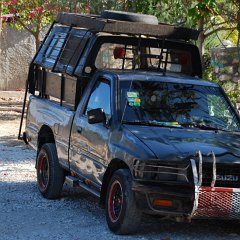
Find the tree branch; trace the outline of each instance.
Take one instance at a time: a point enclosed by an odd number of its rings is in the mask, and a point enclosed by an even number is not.
[[[218,26],[228,23],[229,25],[229,21],[228,20],[218,23],[212,23],[212,26]]]
[[[204,33],[205,38],[206,38],[215,33],[219,31],[228,30],[234,30],[238,28],[236,27],[221,27],[217,28],[205,34]]]
[[[28,28],[26,24],[24,24],[20,18],[20,16],[17,16],[15,13],[14,17],[15,16],[16,21],[18,21],[21,26],[30,33],[35,36],[35,32]]]

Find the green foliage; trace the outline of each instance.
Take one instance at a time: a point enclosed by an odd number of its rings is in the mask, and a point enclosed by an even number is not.
[[[56,16],[57,12],[62,9],[59,8],[58,1],[48,0],[33,0],[29,1],[23,0],[2,0],[2,6],[0,15],[3,16],[3,23],[4,22],[19,30],[23,30],[24,29],[28,31],[35,37],[36,41],[36,48],[38,48],[40,43],[40,32],[43,26],[50,24]],[[7,17],[4,17],[5,14],[11,14],[7,15]]]
[[[211,63],[211,57],[209,53],[205,53],[203,57],[203,79],[210,80],[212,80],[213,76],[212,74],[213,70]]]
[[[196,22],[201,18],[210,16],[211,15],[217,15],[217,4],[216,0],[202,0],[197,2],[193,7],[188,10],[188,15]]]
[[[139,0],[137,1],[128,1],[129,3],[129,10],[132,10],[140,13],[149,14],[157,16],[160,22],[162,22],[174,24],[180,24],[184,23],[188,25],[187,12],[188,6],[190,6],[192,1],[188,0],[149,0],[143,1]]]
[[[26,27],[34,31],[34,27],[39,24],[42,25],[46,25],[50,23],[56,15],[59,9],[57,4],[56,1],[45,0],[33,0],[29,1],[21,0],[3,0],[3,8],[2,10],[3,14],[12,14],[16,17],[9,22],[15,25],[17,28],[22,29]]]

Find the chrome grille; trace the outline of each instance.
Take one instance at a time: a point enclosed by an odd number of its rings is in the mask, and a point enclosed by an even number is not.
[[[216,179],[215,187],[225,187],[236,188],[240,188],[240,167],[225,165],[223,165],[217,164],[216,167],[217,181]],[[213,173],[212,164],[208,164],[207,163],[203,164],[203,174],[202,185],[205,186],[210,186],[213,177]],[[229,179],[230,180],[218,180],[218,176],[226,176],[237,177],[238,179],[237,181],[233,181]]]

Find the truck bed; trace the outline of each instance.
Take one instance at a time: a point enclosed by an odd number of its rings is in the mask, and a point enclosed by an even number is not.
[[[26,128],[26,134],[28,139],[30,139],[29,143],[33,148],[37,150],[39,142],[38,136],[40,131],[45,131],[50,130],[54,133],[56,146],[60,163],[66,167],[68,166],[68,157],[69,137],[73,119],[75,114],[75,112],[66,107],[62,106],[47,99],[39,98],[35,96],[31,96],[29,100],[28,114]]]

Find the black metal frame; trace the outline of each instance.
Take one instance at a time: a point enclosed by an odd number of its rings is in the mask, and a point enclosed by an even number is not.
[[[143,35],[152,36],[171,39],[179,39],[187,41],[192,40],[197,40],[200,32],[197,30],[166,24],[161,23],[157,25],[143,23],[137,22],[119,21],[110,19],[101,18],[100,16],[92,15],[86,15],[66,13],[59,13],[56,20],[57,23],[69,26],[73,24],[74,26],[88,29],[92,29],[92,31],[99,32],[104,32],[118,34],[124,34]]]
[[[23,136],[21,136],[22,127],[23,123],[23,121],[26,105],[27,96],[28,90],[30,86],[31,83],[33,88],[33,84],[35,88],[36,75],[35,77],[36,70],[35,72],[35,69],[36,65],[34,63],[36,57],[38,52],[36,52],[36,53],[30,64],[28,75],[28,77],[26,81],[25,90],[24,99],[23,104],[21,117],[19,129],[18,138],[20,140],[24,139],[23,138]],[[53,27],[56,23],[56,21],[54,21],[48,31],[41,45],[39,49],[40,51],[43,46],[43,44],[51,32],[53,28]],[[31,82],[31,80],[33,76],[33,80]]]

